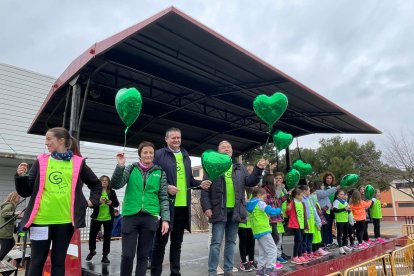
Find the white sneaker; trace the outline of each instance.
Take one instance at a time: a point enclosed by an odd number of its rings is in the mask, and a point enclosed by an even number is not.
[[[224,273],[223,269],[219,266],[217,268],[217,275],[224,275]]]
[[[344,247],[340,247],[342,248],[339,248],[339,253],[342,254],[346,254],[345,249],[344,251]]]
[[[235,267],[233,267],[232,272],[238,272],[238,269]]]
[[[343,249],[347,252],[352,252],[352,248],[351,248],[347,246],[343,246]]]

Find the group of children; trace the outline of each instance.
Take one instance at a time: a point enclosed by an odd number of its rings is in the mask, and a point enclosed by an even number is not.
[[[340,254],[345,254],[357,250],[364,249],[376,243],[383,243],[380,233],[380,221],[382,217],[381,208],[385,206],[380,202],[380,191],[376,190],[375,196],[370,200],[364,199],[364,186],[346,191],[340,186],[330,188],[334,183],[334,176],[330,173],[331,179],[330,183],[316,183],[309,185],[300,185],[287,192],[283,184],[283,174],[279,172],[272,175],[264,175],[261,187],[256,187],[247,191],[248,199],[246,206],[248,213],[248,224],[239,225],[243,230],[239,231],[241,262],[240,269],[244,271],[251,271],[256,268],[256,275],[272,275],[277,270],[282,269],[288,258],[295,264],[305,264],[331,253],[336,247],[325,232],[332,234],[332,221],[336,221],[336,237]],[[293,233],[294,239],[293,253],[291,258],[283,253],[283,235],[288,229]],[[246,230],[249,226],[259,252],[255,262],[251,252],[254,252],[254,242],[247,243]],[[369,240],[367,229],[367,217],[373,221],[375,240]],[[330,197],[330,204],[325,203],[325,199]]]

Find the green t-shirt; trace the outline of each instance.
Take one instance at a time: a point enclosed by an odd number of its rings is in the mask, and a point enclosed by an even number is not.
[[[72,172],[73,164],[72,160],[69,161],[57,160],[51,157],[48,160],[48,164],[46,172],[44,189],[42,195],[38,212],[33,222],[35,224],[43,225],[54,224],[62,224],[71,222],[71,201],[72,179]]]
[[[99,212],[97,217],[96,220],[101,221],[106,221],[111,220],[110,209],[110,208],[106,203],[102,203],[99,207]],[[102,199],[110,200],[109,199],[108,194],[104,191],[102,191],[101,198]]]
[[[235,194],[233,182],[232,177],[232,170],[233,166],[231,164],[231,166],[227,172],[225,174],[226,193],[226,207],[229,208],[234,208],[235,204]]]
[[[341,222],[339,223],[348,222],[348,220],[349,216],[347,211],[342,211],[344,212],[336,212],[334,213],[336,222]],[[344,204],[339,201],[340,200],[335,200],[333,206],[334,208],[338,209],[342,209],[349,205],[348,204],[346,201]]]
[[[175,206],[187,206],[187,187],[185,169],[183,160],[183,156],[181,152],[177,152],[179,153],[174,153],[175,159],[176,159],[177,181],[176,185],[179,190],[176,195],[175,200]]]

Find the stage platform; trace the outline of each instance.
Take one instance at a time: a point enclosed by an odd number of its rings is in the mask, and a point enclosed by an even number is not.
[[[304,275],[309,276],[316,275],[320,276],[324,275],[328,275],[337,271],[341,271],[365,261],[392,251],[406,244],[406,240],[402,238],[392,238],[387,240],[384,244],[377,244],[367,249],[352,252],[345,255],[340,255],[337,248],[329,255],[304,265],[298,265],[290,263],[284,265],[283,269],[277,272],[277,275],[284,275],[295,276]],[[195,234],[185,234],[182,252],[182,275],[189,276],[203,276],[207,275],[207,263],[208,259],[207,246],[208,233],[199,233]],[[99,253],[101,249],[102,243],[98,243],[97,254],[94,258],[92,263],[86,263],[84,259],[88,253],[87,244],[82,244],[82,267],[91,272],[89,275],[120,275],[121,241],[113,241],[111,245],[111,254],[109,255],[111,262],[108,266],[100,263],[101,256]],[[290,255],[292,251],[293,241],[292,237],[285,237],[284,244],[284,250]],[[163,275],[169,275],[168,247],[167,245],[166,256],[163,267]],[[253,276],[256,272],[246,272],[240,271],[233,274],[236,276]],[[235,266],[238,266],[240,262],[239,254],[236,245],[235,256]],[[149,270],[147,275],[150,275]]]

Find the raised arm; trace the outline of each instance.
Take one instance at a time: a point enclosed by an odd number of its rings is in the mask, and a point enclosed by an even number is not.
[[[19,169],[21,168],[22,164],[21,165],[20,164],[17,172],[15,176],[15,187],[18,194],[22,197],[28,197],[32,196],[33,190],[34,185],[39,172],[39,162],[37,159],[32,166],[30,170],[28,175],[23,174]],[[27,166],[27,164],[24,165]]]

